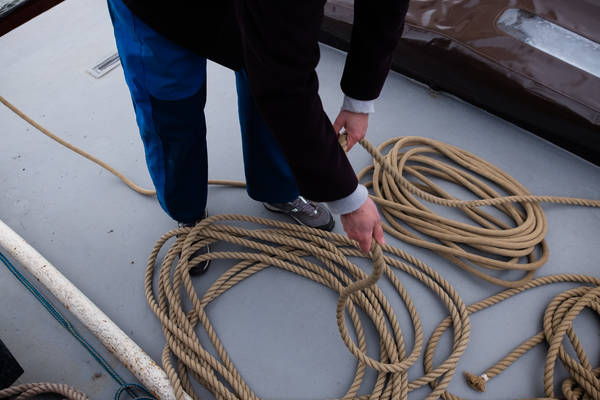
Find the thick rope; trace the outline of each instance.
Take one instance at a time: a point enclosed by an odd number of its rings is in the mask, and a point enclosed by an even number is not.
[[[220,399],[258,399],[240,375],[227,353],[205,311],[209,303],[243,280],[269,267],[279,268],[317,282],[339,293],[337,308],[337,322],[343,341],[358,361],[353,381],[343,398],[376,399],[405,399],[408,392],[438,379],[441,383],[427,398],[437,399],[454,375],[456,364],[467,345],[470,329],[465,306],[455,291],[436,271],[396,247],[374,245],[368,257],[361,253],[355,242],[343,235],[271,220],[240,215],[220,215],[206,218],[193,228],[181,228],[170,231],[157,242],[148,261],[145,282],[147,300],[155,315],[160,319],[167,342],[163,352],[163,366],[173,385],[177,398],[182,399],[184,390],[196,399],[190,380],[195,379]],[[423,343],[423,334],[420,320],[413,303],[392,268],[400,270],[416,278],[436,294],[449,311],[455,339],[452,350],[446,361],[422,378],[422,383],[418,385],[408,381],[406,370],[419,359]],[[188,271],[191,267],[206,259],[231,259],[239,261],[236,265],[224,272],[200,298],[195,291]],[[412,350],[408,351],[395,311],[375,283],[381,276],[388,280],[404,303],[411,318],[415,337]],[[358,313],[359,308],[371,319],[379,336],[380,358],[376,360],[368,356],[364,328]],[[218,241],[227,242],[243,249],[238,251],[212,251],[208,254],[192,257],[199,248]],[[370,394],[361,396],[357,394],[363,380],[366,366],[378,370],[378,376]],[[373,262],[373,272],[368,275],[348,260],[349,256],[368,258]],[[153,286],[158,253],[170,239],[174,240],[161,263],[156,291]],[[204,329],[218,355],[213,357],[198,339],[196,329]],[[358,342],[353,341],[346,325],[346,314],[350,319]],[[242,227],[246,223],[259,224],[260,228],[250,229]],[[191,304],[191,308],[185,308],[184,304]]]
[[[548,305],[543,317],[543,331],[527,339],[502,359],[478,376],[466,372],[465,377],[468,384],[475,390],[482,392],[486,390],[486,383],[502,372],[535,346],[545,341],[548,345],[544,373],[544,398],[557,399],[554,389],[554,377],[557,360],[561,361],[569,376],[561,385],[562,393],[565,399],[570,400],[591,399],[600,400],[600,367],[593,367],[590,361],[572,327],[573,320],[585,307],[600,315],[600,278],[576,274],[555,274],[541,277],[530,281],[521,287],[506,290],[469,306],[468,311],[471,315],[501,302],[527,290],[548,284],[572,282],[583,284],[559,294]],[[434,331],[426,347],[424,361],[424,368],[426,372],[432,369],[433,356],[440,339],[446,330],[452,326],[452,321],[447,317]],[[567,354],[562,343],[565,338],[569,339],[576,354],[577,360]],[[446,392],[442,395],[446,399],[456,400],[461,398]]]
[[[385,220],[383,227],[386,232],[405,242],[435,251],[469,273],[494,284],[507,287],[517,287],[532,279],[535,273],[548,259],[548,247],[544,239],[548,228],[545,216],[539,203],[545,202],[577,206],[600,207],[600,200],[552,196],[533,196],[520,183],[503,171],[482,159],[460,148],[431,139],[419,137],[400,137],[387,140],[377,148],[364,138],[359,142],[373,157],[374,163],[366,167],[357,175],[359,179],[372,174],[372,181],[365,183],[375,192],[371,197],[378,203]],[[60,138],[36,122],[0,95],[0,101],[20,117],[47,136],[111,172],[132,189],[143,195],[155,195],[155,191],[141,188],[111,166]],[[457,208],[471,223],[460,222],[441,216],[419,201],[416,197],[436,205]],[[434,182],[431,176],[463,188],[481,200],[458,200]],[[523,276],[516,280],[508,280],[493,276],[488,270],[523,271]],[[246,183],[226,180],[209,180],[208,184],[244,187]],[[479,208],[484,206],[493,206],[498,216]],[[346,137],[343,133],[339,138],[342,146],[346,149]],[[508,196],[501,194],[498,190],[504,191]]]
[[[19,385],[15,385],[8,388],[0,390],[0,399],[4,399],[9,397],[18,396],[13,400],[23,400],[33,398],[42,394],[56,394],[64,396],[68,400],[90,400],[90,398],[84,393],[70,386],[63,384],[41,382],[39,383],[31,383]]]
[[[491,283],[507,287],[518,287],[531,279],[535,273],[548,259],[548,247],[544,239],[548,228],[545,216],[539,203],[546,202],[575,206],[600,207],[600,200],[552,196],[533,196],[519,183],[503,171],[482,159],[466,151],[445,143],[421,137],[400,137],[387,140],[377,148],[363,138],[360,143],[373,157],[374,163],[361,171],[357,176],[361,179],[368,175],[372,175],[372,181],[366,183],[374,192],[372,199],[378,203],[385,220],[383,227],[386,232],[405,242],[435,251],[466,271]],[[419,198],[436,205],[457,208],[472,223],[464,223],[441,216],[417,199]],[[481,200],[458,200],[433,181],[432,177],[463,188]],[[523,271],[523,276],[516,280],[505,280],[490,274],[486,270]],[[476,207],[493,206],[495,214]],[[509,194],[504,196],[499,190]]]
[[[409,392],[428,384],[434,389],[427,398],[459,399],[446,391],[469,339],[469,314],[488,307],[527,289],[549,283],[571,281],[599,285],[599,278],[580,275],[555,275],[530,280],[549,257],[544,239],[547,228],[540,202],[599,207],[600,201],[552,196],[533,196],[521,185],[503,171],[464,150],[431,139],[405,137],[391,139],[376,148],[364,138],[359,142],[374,157],[374,164],[359,173],[359,179],[372,173],[373,198],[380,206],[385,217],[384,230],[403,241],[436,251],[462,268],[489,282],[509,287],[514,287],[466,308],[453,288],[433,270],[415,258],[394,247],[374,245],[368,257],[373,261],[373,271],[370,276],[348,261],[347,256],[362,257],[355,242],[341,235],[254,217],[230,215],[209,217],[192,228],[179,228],[164,235],[157,243],[148,261],[145,281],[146,295],[151,308],[162,324],[167,343],[163,351],[163,365],[180,400],[185,390],[196,399],[190,379],[195,379],[221,399],[257,399],[235,368],[204,311],[207,304],[242,280],[268,267],[278,267],[322,284],[338,292],[337,322],[343,341],[358,361],[354,379],[343,399],[406,399]],[[568,400],[580,397],[598,399],[598,368],[593,369],[571,327],[572,320],[586,306],[598,312],[598,289],[581,287],[560,296],[551,303],[544,317],[544,333],[533,337],[478,379],[469,373],[468,380],[475,386],[490,379],[530,348],[545,339],[550,345],[544,373],[546,398],[554,398],[553,377],[555,361],[560,359],[572,375],[562,389]],[[424,355],[425,375],[408,383],[407,370],[418,359],[423,343],[421,323],[412,302],[390,267],[402,270],[421,281],[438,295],[450,313],[429,339]],[[195,291],[188,270],[202,260],[219,258],[242,260],[218,279],[200,299]],[[413,348],[408,354],[395,313],[375,283],[384,275],[390,280],[411,316],[415,337]],[[370,317],[379,334],[380,360],[374,360],[367,355],[366,341],[357,306]],[[476,225],[455,221],[436,214],[417,200],[415,196],[437,205],[457,208]],[[438,366],[433,366],[433,355],[442,335],[452,325],[454,340],[450,356]],[[477,200],[458,200],[434,183],[428,175],[462,187],[481,199]],[[244,247],[250,251],[218,252],[192,257],[198,249],[218,240]],[[376,382],[369,395],[357,396],[367,366],[379,371]],[[156,295],[153,288],[154,268],[160,250],[171,237],[175,239],[161,263]],[[487,270],[522,270],[525,276],[515,281],[503,280],[483,271]],[[211,355],[198,340],[196,329],[198,323],[206,331],[217,353],[217,357]],[[77,149],[78,153],[108,169],[140,194],[154,194],[139,188],[110,167]],[[1,101],[33,126],[68,148],[74,147],[55,137],[0,97]],[[570,358],[561,346],[564,335],[569,337],[580,361]],[[263,225],[263,229],[248,229],[221,223],[224,221],[248,222]],[[477,208],[491,205],[513,224]],[[346,308],[357,338],[357,344],[352,340],[346,326]],[[192,308],[185,310],[182,293],[187,293]],[[228,185],[230,181],[211,181]]]
[[[446,391],[469,339],[470,328],[468,316],[498,303],[526,290],[553,283],[572,282],[585,284],[555,297],[544,314],[544,331],[527,341],[503,360],[480,376],[466,375],[472,387],[484,390],[486,380],[491,379],[531,348],[545,339],[550,345],[545,370],[545,397],[555,399],[553,379],[557,355],[571,375],[562,386],[565,397],[569,400],[584,398],[597,399],[598,368],[593,368],[571,326],[573,319],[586,306],[600,314],[600,278],[574,274],[549,275],[528,282],[521,287],[506,290],[465,308],[459,296],[445,280],[425,264],[395,247],[374,245],[368,257],[374,264],[370,276],[348,261],[348,257],[365,257],[357,248],[357,244],[345,236],[271,220],[240,215],[220,215],[207,218],[193,228],[181,228],[170,231],[157,242],[148,261],[145,280],[146,294],[150,307],[161,322],[167,342],[163,352],[163,364],[179,400],[185,391],[196,399],[190,380],[195,379],[220,399],[258,399],[236,369],[205,311],[208,304],[243,280],[269,267],[280,268],[322,284],[339,293],[336,312],[338,328],[345,344],[358,361],[354,378],[342,399],[406,399],[409,392],[430,384],[432,391],[427,398],[461,399]],[[418,279],[438,296],[451,314],[434,331],[426,346],[423,359],[425,375],[409,382],[406,376],[407,371],[421,355],[423,334],[419,317],[412,302],[391,267],[398,269]],[[404,302],[413,323],[415,342],[409,354],[406,350],[402,332],[395,313],[375,283],[382,277],[388,279]],[[206,259],[231,259],[239,262],[223,273],[200,298],[195,291],[188,269]],[[364,329],[356,312],[358,308],[367,314],[377,330],[381,355],[379,361],[368,357]],[[443,363],[433,366],[434,354],[442,336],[452,326],[454,340],[450,354]],[[244,248],[238,251],[213,252],[199,256],[193,256],[201,247],[220,241]],[[377,379],[369,394],[358,395],[367,366],[378,371]],[[214,357],[198,339],[198,328],[205,331],[217,353]],[[561,342],[565,334],[571,340],[579,361],[573,359],[562,349]],[[358,343],[352,340],[345,323],[347,308]],[[156,258],[165,245],[175,239],[161,262]],[[263,226],[249,230],[239,226],[247,222]],[[156,266],[161,263],[156,290],[154,286]],[[575,397],[583,392],[590,397]]]

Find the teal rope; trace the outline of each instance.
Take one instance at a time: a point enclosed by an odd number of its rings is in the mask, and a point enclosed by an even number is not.
[[[86,341],[71,323],[53,306],[25,276],[15,268],[13,264],[0,252],[0,260],[17,279],[42,305],[54,318],[54,319],[78,340],[81,344],[114,380],[119,384],[119,388],[115,394],[114,400],[119,400],[123,392],[127,392],[134,400],[156,400],[149,391],[142,386],[137,384],[127,383],[124,380],[92,345]],[[141,391],[141,396],[136,395],[136,390]]]
[[[138,384],[132,383],[126,383],[120,386],[115,395],[113,400],[120,400],[122,392],[127,392],[132,395],[128,392],[136,389],[140,391],[143,395],[142,397],[137,397],[133,400],[156,400],[150,392],[144,387]]]

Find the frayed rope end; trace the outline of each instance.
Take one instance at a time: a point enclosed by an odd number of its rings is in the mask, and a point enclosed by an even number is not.
[[[485,392],[486,388],[486,383],[489,379],[486,374],[479,376],[474,375],[468,372],[465,372],[464,374],[468,385],[473,389],[480,392]]]

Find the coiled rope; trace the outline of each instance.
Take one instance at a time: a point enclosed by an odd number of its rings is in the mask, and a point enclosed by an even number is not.
[[[559,293],[548,305],[543,316],[543,331],[527,339],[502,359],[478,376],[466,372],[465,376],[468,384],[474,389],[481,392],[485,391],[487,382],[498,375],[534,347],[545,341],[548,345],[544,370],[544,393],[546,399],[555,399],[554,378],[556,364],[559,359],[570,376],[564,380],[561,387],[564,398],[570,400],[600,399],[600,367],[593,367],[585,351],[572,326],[575,319],[586,307],[600,316],[600,278],[577,274],[555,274],[541,277],[530,281],[518,288],[509,289],[468,306],[469,315],[481,311],[530,289],[554,283],[579,283],[583,285]],[[433,355],[441,337],[452,325],[451,319],[447,318],[435,328],[426,347],[424,360],[425,372],[432,368]],[[570,356],[562,345],[565,338],[569,339],[576,355],[577,359]],[[443,397],[447,399],[457,400],[461,398],[446,392]]]
[[[434,389],[427,398],[459,399],[446,391],[469,339],[469,314],[488,307],[527,289],[549,283],[570,281],[598,285],[600,279],[582,275],[554,275],[531,280],[536,270],[547,260],[548,254],[544,238],[547,227],[539,202],[599,207],[600,201],[550,196],[534,196],[507,174],[476,156],[450,145],[424,138],[407,137],[391,139],[376,148],[364,139],[359,142],[374,157],[374,164],[360,172],[359,179],[371,173],[375,201],[379,203],[386,219],[385,230],[404,241],[436,251],[462,268],[490,282],[509,287],[516,286],[466,308],[453,288],[433,270],[415,258],[394,247],[374,245],[368,256],[373,262],[373,272],[369,275],[348,261],[347,256],[364,257],[353,241],[341,235],[254,217],[230,215],[209,217],[192,228],[180,228],[167,233],[158,241],[148,261],[145,281],[146,295],[151,308],[161,321],[167,343],[162,353],[163,364],[180,400],[185,389],[196,399],[190,379],[195,379],[221,399],[257,399],[238,373],[204,311],[206,305],[237,283],[267,267],[278,267],[318,282],[338,292],[337,323],[344,342],[358,360],[355,377],[344,398],[373,399],[406,399],[408,392],[428,384]],[[575,347],[581,347],[573,332],[570,324],[583,307],[599,310],[598,288],[588,289],[582,286],[558,297],[568,299],[556,306],[552,302],[544,319],[544,337],[550,345],[545,370],[545,390],[547,398],[553,398],[553,371],[557,357],[566,362],[572,375],[566,386],[565,396],[585,394],[583,398],[597,399],[598,368],[591,368],[589,359],[577,350],[579,362],[567,358],[561,346],[563,335],[567,335]],[[448,309],[450,316],[440,324],[428,342],[424,357],[425,375],[408,383],[406,371],[418,358],[423,346],[422,327],[414,305],[390,267],[401,270],[417,278],[437,294]],[[243,260],[222,274],[202,297],[197,297],[188,270],[201,260],[219,258]],[[415,343],[408,354],[395,313],[375,283],[382,275],[389,279],[406,306],[413,323]],[[356,308],[362,309],[373,321],[379,335],[380,361],[367,356],[364,332]],[[439,216],[418,201],[415,196],[438,205],[458,208],[479,226],[473,226]],[[426,174],[462,186],[477,196],[481,200],[457,200],[434,183]],[[454,337],[451,354],[439,366],[433,367],[433,355],[442,335],[452,325]],[[215,252],[193,257],[198,249],[219,240],[246,247],[250,251],[236,252]],[[379,372],[371,394],[357,396],[367,365]],[[480,270],[524,270],[524,278],[506,282]],[[153,275],[158,253],[170,238],[176,238],[161,263],[156,296],[153,287]],[[213,356],[199,342],[195,330],[198,323],[205,329],[220,359]],[[516,223],[515,228],[477,207],[492,206]],[[539,334],[515,351],[508,362],[542,340]],[[245,229],[222,221],[248,222],[263,225],[263,229]],[[355,344],[350,337],[344,321],[347,308],[357,339]],[[492,368],[481,379],[485,381],[509,365],[505,363]],[[427,237],[437,240],[440,244],[419,237],[401,225],[400,221]],[[187,310],[183,308],[184,300],[178,295],[185,291],[193,307]],[[0,97],[1,101],[35,127],[42,130],[29,119]],[[485,181],[491,182],[509,194],[505,197]],[[582,295],[579,300],[569,300],[574,292]],[[316,258],[320,264],[309,261],[305,257]],[[478,381],[473,375],[468,375],[470,381]],[[498,262],[497,255],[508,259]],[[137,191],[143,194],[154,194],[150,191]],[[230,181],[215,181],[220,185]]]
[[[545,337],[550,345],[544,375],[546,398],[554,400],[553,379],[557,353],[572,376],[562,384],[566,399],[596,399],[598,368],[593,369],[571,327],[573,319],[586,306],[600,313],[600,278],[574,274],[551,275],[532,280],[521,287],[509,289],[474,304],[466,308],[458,294],[442,277],[424,263],[395,247],[374,245],[367,257],[359,251],[355,242],[342,235],[266,219],[241,215],[220,215],[206,218],[193,228],[177,228],[163,235],[154,248],[148,260],[145,278],[146,296],[151,309],[161,322],[166,341],[162,354],[162,364],[180,400],[184,391],[198,400],[190,380],[196,380],[219,399],[259,399],[239,374],[204,310],[219,296],[243,280],[269,267],[280,268],[321,284],[339,293],[336,314],[338,327],[343,340],[358,362],[352,383],[342,399],[407,399],[408,393],[429,384],[433,390],[426,398],[456,400],[461,398],[446,391],[468,342],[470,331],[469,315],[487,308],[526,290],[553,283],[572,282],[596,286],[581,286],[565,292],[552,301],[544,316],[545,335],[539,334],[514,351],[497,366],[486,371],[482,378],[467,373],[469,384],[475,388],[485,379],[491,379]],[[423,360],[425,375],[409,382],[406,371],[419,359],[423,346],[423,334],[419,315],[392,268],[402,271],[416,278],[435,293],[451,314],[434,330],[425,347]],[[200,297],[195,291],[188,269],[207,259],[231,259],[239,262],[223,273]],[[389,280],[404,303],[412,321],[415,339],[411,352],[406,350],[402,331],[394,311],[375,283],[382,277]],[[363,325],[357,315],[358,308],[367,314],[378,333],[380,361],[368,357]],[[452,349],[447,359],[437,366],[433,364],[434,354],[443,334],[451,327],[453,332]],[[244,251],[223,251],[194,256],[198,249],[218,241],[243,247]],[[358,395],[367,366],[378,371],[377,379],[369,394]],[[349,261],[347,257],[365,257],[373,261],[373,271],[369,276]],[[562,348],[561,342],[566,333],[571,340],[580,361],[572,360]],[[205,330],[218,356],[214,357],[198,339],[198,328]],[[345,323],[344,310],[347,308],[358,343],[352,341]],[[164,245],[174,238],[173,243],[161,261],[156,258]],[[241,227],[240,223],[260,224],[261,228],[249,229]],[[160,264],[156,289],[154,285],[157,264]],[[591,397],[573,397],[569,393],[587,394]],[[574,295],[584,296],[581,301],[576,301]],[[192,304],[187,310],[183,304]]]
[[[385,231],[402,241],[435,251],[469,273],[494,284],[506,287],[518,287],[531,279],[535,273],[548,259],[548,247],[544,239],[548,228],[545,216],[539,203],[544,202],[575,206],[600,207],[600,200],[553,196],[532,196],[526,188],[505,172],[488,162],[462,149],[436,140],[419,137],[399,137],[387,140],[376,148],[364,138],[359,142],[373,157],[374,163],[357,174],[359,180],[371,174],[373,180],[365,184],[375,192],[371,197],[378,204],[385,220],[383,227]],[[421,202],[418,198],[437,205],[458,208],[472,223],[464,223],[441,216]],[[433,181],[431,176],[456,185],[468,191],[481,200],[458,200]],[[523,277],[514,281],[497,278],[485,270],[523,271]],[[513,222],[509,224],[493,214],[476,207],[491,206]],[[509,196],[499,193],[499,189],[504,191]]]
[[[600,200],[553,196],[534,196],[522,185],[504,171],[471,153],[454,146],[428,138],[407,136],[388,139],[377,148],[364,138],[358,142],[373,156],[373,163],[357,174],[359,180],[371,175],[373,179],[365,184],[375,192],[371,197],[378,204],[385,220],[383,227],[386,232],[405,242],[434,251],[468,272],[491,283],[506,287],[517,287],[532,279],[536,272],[548,259],[548,247],[544,239],[548,228],[545,216],[539,203],[545,202],[575,206],[600,207]],[[20,117],[45,135],[108,170],[136,192],[145,195],[155,195],[155,191],[141,188],[111,166],[62,139],[36,122],[0,95],[0,101]],[[472,223],[464,223],[441,216],[420,202],[417,198],[441,206],[458,208]],[[432,177],[454,184],[476,195],[480,200],[458,200],[434,182]],[[485,270],[522,271],[524,276],[516,280],[500,279]],[[208,184],[244,187],[246,183],[226,180],[209,180]],[[511,221],[511,224],[478,207],[491,206]],[[340,135],[340,143],[346,149],[346,136]],[[509,195],[498,193],[499,188]]]
[[[15,385],[8,388],[0,390],[0,399],[8,398],[13,396],[17,396],[14,400],[22,400],[29,399],[42,394],[58,394],[63,396],[68,400],[90,400],[90,398],[84,393],[70,386],[63,384],[41,382],[39,383],[31,383],[19,385]]]
[[[359,251],[354,241],[343,235],[262,218],[239,215],[220,215],[206,218],[192,228],[177,228],[163,235],[155,246],[148,260],[145,281],[146,296],[151,309],[160,320],[167,343],[162,354],[162,363],[179,399],[183,398],[183,390],[198,400],[190,381],[192,377],[221,399],[259,399],[239,374],[205,312],[206,305],[243,280],[269,267],[277,267],[314,281],[339,293],[337,308],[337,322],[343,341],[358,361],[354,378],[343,399],[405,399],[410,391],[439,379],[439,384],[427,399],[436,399],[442,394],[455,373],[456,363],[465,350],[469,337],[470,327],[466,307],[457,293],[438,273],[417,259],[395,247],[375,245],[367,257]],[[408,382],[407,369],[419,359],[423,344],[422,326],[414,305],[392,267],[415,277],[437,295],[448,310],[453,325],[454,345],[446,361],[429,371],[418,383]],[[196,293],[188,269],[206,259],[223,259],[242,260],[221,275],[201,297]],[[375,283],[382,275],[390,282],[404,303],[412,321],[415,337],[413,348],[408,352],[395,311]],[[380,360],[371,359],[367,354],[365,332],[358,315],[359,308],[372,320],[379,336]],[[215,251],[199,256],[193,256],[199,248],[220,241],[244,247],[243,251]],[[378,371],[376,382],[370,394],[361,396],[357,394],[363,380],[366,366]],[[153,287],[155,268],[160,250],[171,239],[176,239],[161,262],[156,294]],[[219,357],[212,356],[199,341],[196,332],[197,327],[204,328]],[[347,259],[351,256],[367,258],[373,261],[373,272],[368,275]],[[345,323],[345,310],[348,311],[357,340],[354,344]],[[259,229],[248,229],[225,222],[260,224]],[[192,304],[188,310],[183,305]],[[187,299],[181,298],[185,292]]]

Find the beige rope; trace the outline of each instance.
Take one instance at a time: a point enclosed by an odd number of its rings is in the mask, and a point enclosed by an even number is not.
[[[154,190],[145,189],[137,185],[124,175],[106,163],[90,154],[73,145],[54,134],[50,131],[39,124],[28,116],[7,100],[4,97],[0,96],[0,101],[7,107],[24,120],[41,132],[50,138],[78,154],[97,164],[119,178],[122,181],[133,190],[143,195],[149,195],[151,196],[156,194]]]
[[[3,399],[16,396],[15,400],[23,400],[33,398],[39,395],[48,393],[53,394],[58,394],[63,396],[68,400],[90,400],[87,395],[70,386],[63,384],[58,384],[42,382],[40,383],[34,383],[15,385],[5,389],[0,390],[0,399]]]
[[[560,360],[569,374],[569,378],[565,379],[561,386],[564,398],[568,400],[585,399],[600,400],[600,367],[593,367],[572,327],[573,320],[584,308],[588,308],[600,316],[600,278],[576,274],[558,274],[541,277],[530,281],[520,287],[506,290],[469,306],[468,311],[471,315],[501,302],[532,288],[555,283],[573,282],[584,284],[559,294],[548,305],[543,317],[543,331],[527,339],[501,360],[478,376],[466,372],[465,376],[468,384],[477,391],[485,391],[487,382],[502,372],[535,346],[545,341],[549,344],[544,369],[544,398],[555,399],[554,386],[555,363]],[[446,330],[451,327],[452,321],[447,317],[434,331],[426,347],[424,361],[425,372],[431,370],[433,356],[440,339]],[[568,355],[562,344],[565,337],[569,338],[578,360]],[[446,399],[461,399],[447,392],[442,396]]]
[[[167,342],[162,355],[164,367],[180,400],[185,389],[196,399],[190,379],[195,379],[221,399],[257,399],[238,373],[204,311],[207,304],[244,279],[268,267],[278,267],[322,284],[338,292],[337,323],[345,344],[358,360],[355,377],[343,399],[406,399],[408,392],[428,384],[434,389],[427,398],[459,399],[445,390],[454,375],[458,360],[465,350],[470,333],[469,314],[488,307],[527,289],[553,282],[580,282],[598,286],[600,279],[588,276],[564,274],[531,279],[535,272],[548,259],[547,247],[544,241],[547,225],[539,202],[599,207],[600,201],[550,196],[531,196],[524,187],[498,168],[463,150],[431,139],[406,137],[391,139],[376,148],[364,139],[359,142],[373,155],[375,164],[360,172],[359,178],[372,174],[373,199],[378,202],[386,219],[385,230],[403,241],[436,251],[462,268],[492,283],[514,287],[466,308],[453,288],[427,265],[397,248],[375,244],[368,256],[373,262],[373,272],[370,276],[348,261],[348,256],[363,257],[355,242],[342,235],[254,217],[230,215],[209,217],[193,228],[179,228],[164,235],[157,243],[148,261],[145,282],[147,298],[151,308],[161,321]],[[554,398],[553,370],[556,360],[560,359],[572,375],[562,387],[566,398],[598,398],[598,368],[593,369],[571,327],[572,320],[586,306],[598,312],[598,288],[583,286],[560,296],[550,304],[544,318],[544,331],[530,339],[479,378],[469,374],[468,379],[475,385],[494,377],[531,347],[545,339],[550,345],[544,374],[546,398]],[[425,375],[408,383],[407,370],[418,358],[423,346],[422,327],[414,305],[391,267],[412,275],[436,293],[448,309],[450,316],[440,324],[429,340],[424,355]],[[196,294],[188,270],[203,259],[240,259],[237,265],[223,273],[201,298]],[[375,283],[382,276],[389,280],[406,306],[413,323],[416,342],[408,354],[395,313]],[[379,336],[380,360],[367,356],[366,339],[356,308],[361,308],[372,320]],[[415,196],[434,204],[457,208],[479,226],[463,223],[439,216],[417,200]],[[451,354],[439,366],[433,367],[433,355],[443,333],[452,326],[454,339]],[[461,186],[481,199],[467,201],[455,199],[432,181],[427,175]],[[248,251],[213,252],[190,259],[197,250],[218,240],[245,247]],[[357,396],[367,366],[379,371],[370,395]],[[156,296],[153,287],[154,266],[160,250],[171,237],[175,239],[161,263]],[[484,269],[524,271],[524,277],[516,281],[502,280],[486,273]],[[195,331],[198,324],[206,331],[218,355],[213,357],[199,342]],[[154,194],[137,186],[107,165],[77,149],[78,153],[108,169],[141,194]],[[33,126],[69,148],[74,147],[51,134],[0,97],[1,101]],[[579,361],[570,358],[561,346],[564,335],[568,336],[576,350]],[[514,222],[515,227],[477,207],[492,206]],[[261,229],[248,229],[228,224],[223,221],[246,222],[263,225]],[[357,338],[357,344],[352,341],[345,323],[346,308]],[[180,293],[187,293],[192,309],[184,309]],[[401,222],[416,231],[439,242],[426,240],[404,227]],[[505,197],[485,181],[491,182],[510,195]],[[215,181],[219,184],[231,184],[227,181]]]
[[[600,207],[600,201],[576,198],[551,196],[533,196],[519,183],[503,171],[475,155],[451,145],[430,139],[418,137],[401,137],[388,140],[376,148],[364,138],[359,142],[373,157],[374,163],[361,171],[357,176],[361,179],[368,175],[372,175],[372,181],[365,184],[374,190],[373,200],[378,203],[385,220],[383,224],[384,230],[402,241],[437,252],[463,269],[488,282],[507,287],[518,287],[531,279],[535,273],[548,259],[548,247],[544,239],[548,228],[545,216],[539,203],[543,202],[592,207]],[[433,204],[458,208],[472,223],[464,223],[441,216],[419,201],[417,197]],[[481,200],[458,200],[433,181],[431,176],[462,187]],[[522,278],[512,281],[499,278],[489,274],[485,270],[512,270],[523,271]],[[508,223],[491,213],[476,207],[492,206],[513,223]],[[503,196],[498,190],[504,191],[510,196]]]
[[[563,385],[563,392],[568,400],[576,399],[573,394],[588,394],[590,399],[596,399],[598,368],[593,369],[571,327],[573,319],[585,306],[600,313],[600,278],[574,274],[551,275],[529,281],[521,287],[506,290],[465,308],[459,296],[445,280],[425,264],[401,250],[388,245],[381,248],[375,244],[368,257],[374,264],[370,276],[348,261],[348,257],[364,257],[355,242],[342,235],[266,219],[239,215],[220,215],[207,218],[193,228],[175,229],[162,236],[155,246],[148,261],[145,279],[145,287],[148,304],[161,322],[167,342],[163,352],[163,365],[179,399],[187,392],[197,399],[190,379],[195,379],[220,399],[258,399],[236,369],[205,311],[207,306],[219,296],[243,280],[269,267],[280,268],[326,286],[338,293],[337,322],[343,341],[358,361],[354,378],[342,399],[407,399],[408,393],[429,384],[433,390],[426,398],[461,399],[446,391],[468,342],[470,332],[469,315],[489,307],[526,290],[553,283],[574,282],[586,284],[561,294],[551,302],[544,316],[544,331],[527,341],[499,363],[478,377],[467,373],[469,385],[485,389],[485,380],[493,378],[528,350],[545,338],[550,345],[545,370],[546,398],[554,398],[553,381],[556,357],[560,358],[571,376]],[[406,375],[408,370],[420,356],[423,344],[423,334],[419,315],[392,268],[400,270],[418,279],[438,296],[451,314],[434,331],[426,346],[423,359],[425,375],[409,382]],[[223,273],[200,298],[195,291],[189,272],[191,267],[207,259],[231,259],[239,262]],[[410,353],[405,348],[403,334],[394,310],[375,283],[382,277],[389,280],[404,303],[412,320],[415,342]],[[363,326],[356,312],[359,307],[370,317],[379,337],[380,361],[368,357]],[[446,360],[437,366],[433,365],[434,354],[442,336],[451,326],[453,330],[452,350]],[[213,252],[193,257],[198,249],[220,241],[244,248],[238,251]],[[378,371],[377,380],[368,395],[357,395],[363,381],[366,366]],[[566,335],[571,339],[580,361],[570,358],[561,347],[562,338]],[[198,339],[198,328],[205,331],[217,353],[214,357]],[[349,312],[358,343],[353,342],[345,324],[344,309]],[[159,253],[171,239],[175,239],[162,261],[157,259]],[[154,285],[157,263],[160,267],[156,291]],[[253,229],[244,228],[242,222],[261,226]],[[192,304],[187,310],[183,304]]]
[[[420,261],[395,247],[375,245],[367,257],[361,253],[354,241],[343,235],[262,218],[239,215],[219,215],[204,219],[194,227],[175,229],[162,236],[155,246],[148,261],[145,280],[146,296],[151,309],[160,320],[167,343],[163,351],[162,362],[178,399],[183,398],[183,391],[198,399],[189,380],[195,379],[214,394],[217,399],[258,399],[252,390],[242,378],[228,355],[205,311],[209,303],[243,280],[269,267],[280,268],[321,284],[339,293],[337,309],[337,322],[343,341],[358,361],[353,381],[343,398],[376,399],[406,399],[408,392],[434,381],[440,382],[427,399],[436,399],[443,392],[454,375],[457,362],[467,346],[470,328],[465,306],[455,290],[435,271]],[[423,344],[423,334],[420,320],[413,303],[392,268],[400,270],[416,278],[435,293],[447,308],[452,322],[455,342],[447,360],[424,376],[419,384],[407,381],[407,369],[419,359]],[[238,260],[237,264],[223,273],[200,298],[196,292],[188,271],[194,265],[206,259],[227,259]],[[407,350],[395,311],[375,283],[381,277],[385,277],[395,289],[395,294],[402,299],[412,320],[415,340],[412,350]],[[356,311],[361,308],[373,323],[379,336],[380,358],[376,360],[368,356],[364,329]],[[218,241],[222,241],[244,248],[238,251],[213,251],[203,255],[192,257],[198,249]],[[376,382],[370,394],[361,396],[357,394],[363,380],[366,366],[378,371]],[[369,276],[348,260],[348,256],[368,258],[374,262],[373,272]],[[175,239],[162,261],[155,293],[153,285],[158,254],[168,241]],[[196,331],[199,327],[206,332],[218,356],[214,356],[199,342]],[[358,342],[353,342],[345,323],[345,310],[347,310]],[[261,228],[250,229],[239,226],[247,223],[258,224]],[[184,304],[192,304],[187,310]]]
[[[507,287],[518,287],[531,279],[535,273],[548,259],[548,248],[544,239],[548,228],[543,211],[539,203],[543,202],[592,207],[600,207],[600,200],[552,196],[533,196],[519,183],[503,171],[482,159],[462,149],[436,140],[419,137],[400,137],[387,140],[377,148],[364,138],[359,142],[372,156],[375,162],[361,171],[357,176],[361,179],[370,174],[373,180],[365,185],[373,188],[375,195],[371,196],[378,204],[387,223],[383,223],[384,230],[402,241],[437,252],[461,268],[488,282]],[[136,192],[146,195],[155,195],[155,191],[143,189],[109,165],[60,138],[33,120],[0,95],[0,101],[27,122],[52,139],[99,165],[115,175]],[[437,214],[419,201],[417,197],[436,205],[457,208],[471,220],[471,224],[456,221]],[[481,200],[458,200],[432,181],[430,176],[455,184],[478,196]],[[485,270],[515,270],[523,272],[523,277],[514,281],[498,278]],[[209,180],[208,184],[245,187],[245,183],[225,180]],[[478,207],[491,206],[513,222],[509,223]],[[342,146],[346,149],[346,137],[343,133],[339,138]],[[502,195],[497,189],[505,191],[509,196]]]
[[[117,177],[129,187],[137,193],[148,196],[152,196],[156,195],[156,191],[142,188],[117,170],[105,162],[90,154],[61,138],[35,121],[7,100],[4,97],[0,96],[0,102],[28,123],[45,135],[55,141],[85,158],[95,163]],[[209,180],[208,184],[217,185],[222,185],[238,187],[246,187],[245,183],[241,182],[225,180]]]

